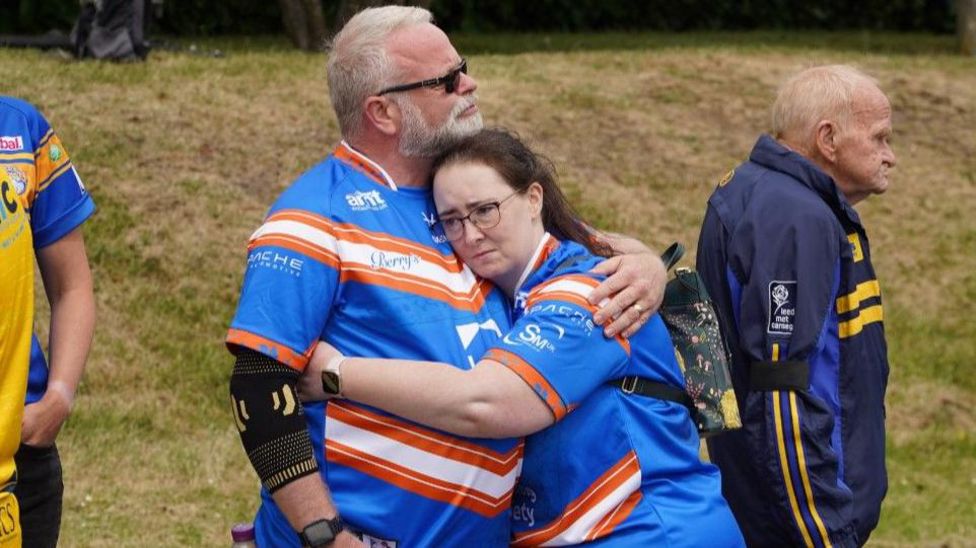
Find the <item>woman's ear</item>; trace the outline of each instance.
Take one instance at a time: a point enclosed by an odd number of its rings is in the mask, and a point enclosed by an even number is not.
[[[390,136],[394,135],[399,131],[401,118],[401,113],[399,108],[394,101],[378,96],[370,96],[365,101],[364,114],[368,124],[373,126],[382,133]]]
[[[544,191],[542,185],[537,182],[532,182],[527,188],[525,193],[530,205],[533,217],[541,215],[544,199]]]

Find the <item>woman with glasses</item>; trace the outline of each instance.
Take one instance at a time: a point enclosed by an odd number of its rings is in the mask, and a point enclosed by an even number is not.
[[[608,253],[596,245],[558,188],[550,164],[527,148],[518,138],[502,130],[485,130],[459,143],[435,162],[434,195],[439,218],[433,229],[448,240],[468,267],[506,292],[511,299],[513,327],[470,371],[432,362],[346,357],[321,342],[299,387],[305,398],[346,397],[445,431],[473,437],[510,437],[527,435],[521,479],[512,497],[513,544],[521,546],[584,544],[616,546],[744,546],[741,534],[721,494],[718,469],[699,460],[697,432],[681,399],[684,383],[667,330],[656,314],[631,339],[606,338],[592,320],[593,308],[586,296],[602,279],[588,271]],[[638,382],[658,387],[661,398],[638,395],[627,389]],[[470,448],[458,446],[456,459],[463,461]]]

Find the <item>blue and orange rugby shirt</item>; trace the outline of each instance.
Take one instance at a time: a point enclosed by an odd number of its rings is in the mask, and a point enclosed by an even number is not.
[[[382,168],[344,143],[325,160],[303,175],[283,193],[249,241],[247,267],[237,311],[227,337],[228,346],[254,349],[298,370],[303,370],[316,343],[323,339],[347,355],[441,361],[468,369],[507,329],[509,319],[504,297],[460,263],[446,241],[437,241],[430,231],[436,212],[429,189],[398,188]],[[347,525],[374,540],[393,546],[503,546],[508,544],[511,495],[521,467],[522,441],[469,439],[427,428],[365,405],[340,400],[305,406],[305,413],[320,470]],[[259,545],[297,546],[297,536],[266,491],[256,521]]]
[[[743,546],[742,539],[731,513],[721,496],[718,469],[699,461],[698,434],[687,409],[679,404],[638,395],[627,395],[608,382],[634,375],[681,389],[685,386],[670,337],[660,317],[655,315],[631,339],[607,338],[591,318],[596,309],[586,298],[603,279],[587,272],[601,260],[576,243],[559,241],[547,234],[536,252],[531,272],[517,294],[514,327],[485,357],[507,365],[526,382],[549,407],[557,423],[526,438],[523,472],[513,502],[514,546],[594,544],[613,546]],[[567,260],[576,264],[561,269]]]

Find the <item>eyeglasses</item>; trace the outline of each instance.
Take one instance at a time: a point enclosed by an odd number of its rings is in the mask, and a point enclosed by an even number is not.
[[[449,241],[456,241],[464,234],[464,222],[467,221],[480,230],[490,229],[498,225],[500,221],[500,205],[521,192],[515,191],[504,199],[479,205],[465,216],[448,218],[438,220],[431,228],[435,235],[443,235]]]
[[[444,85],[446,94],[452,94],[459,87],[460,81],[460,74],[467,74],[467,66],[466,59],[462,58],[460,64],[443,76],[436,78],[406,84],[398,85],[383,89],[376,95],[382,95],[395,92],[407,91],[424,87],[430,87],[432,88]]]

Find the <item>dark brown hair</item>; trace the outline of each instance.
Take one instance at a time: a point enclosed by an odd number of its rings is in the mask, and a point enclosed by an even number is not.
[[[533,182],[538,182],[543,190],[542,222],[545,230],[560,240],[569,240],[579,243],[596,255],[608,256],[612,254],[608,247],[594,239],[587,225],[574,210],[560,189],[556,179],[555,168],[549,159],[531,150],[515,133],[503,128],[489,128],[462,139],[435,159],[433,169],[435,173],[445,166],[468,162],[486,165],[498,173],[514,191],[525,193]]]

